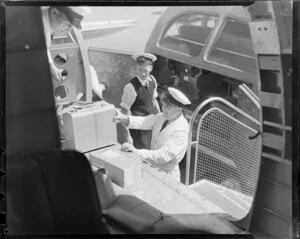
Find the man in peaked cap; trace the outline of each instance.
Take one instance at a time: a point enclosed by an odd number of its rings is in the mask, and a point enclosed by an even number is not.
[[[77,27],[75,28],[81,29],[81,22],[84,17],[92,12],[89,7],[78,7],[56,6],[50,7],[42,7],[42,17],[44,28],[48,58],[50,66],[50,70],[53,77],[58,80],[62,80],[62,74],[61,74],[63,70],[58,69],[55,65],[51,56],[50,51],[51,41],[54,35],[61,36],[65,35],[70,32],[72,26]]]
[[[121,148],[124,151],[136,153],[141,159],[149,162],[161,170],[172,175],[177,181],[180,181],[179,163],[183,158],[187,150],[189,126],[187,121],[183,114],[182,109],[191,103],[187,97],[182,92],[177,89],[170,87],[163,94],[161,98],[162,104],[162,113],[155,114],[151,114],[145,117],[125,115],[118,111],[116,113],[115,120],[120,122],[125,126],[134,129],[152,130],[152,136],[150,150],[144,149],[136,149],[132,144],[124,143]]]
[[[155,78],[150,74],[153,68],[153,64],[157,59],[154,55],[147,53],[139,53],[133,55],[133,59],[136,61],[137,67],[137,75],[124,87],[123,94],[120,105],[123,113],[128,115],[139,116],[146,116],[150,114],[156,114],[160,112],[160,108],[156,98],[158,97],[157,88],[157,83]],[[145,130],[141,130],[131,129],[129,132],[127,128],[125,133],[127,137],[127,141],[133,143],[136,148],[149,148],[151,139],[151,131]]]

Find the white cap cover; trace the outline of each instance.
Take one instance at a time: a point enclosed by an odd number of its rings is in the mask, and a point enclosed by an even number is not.
[[[81,22],[84,17],[92,13],[90,7],[78,7],[60,6],[55,6],[56,9],[65,14],[68,19],[73,26],[79,29],[81,29]]]
[[[69,7],[71,10],[79,14],[84,17],[89,15],[93,12],[92,11],[90,7],[83,6],[81,7]]]
[[[184,105],[188,105],[191,104],[190,100],[180,91],[178,89],[170,87],[168,87],[168,91],[174,99]]]
[[[141,62],[147,59],[152,60],[153,62],[157,60],[157,57],[155,55],[148,53],[138,53],[133,55],[134,60],[138,61],[136,62]]]

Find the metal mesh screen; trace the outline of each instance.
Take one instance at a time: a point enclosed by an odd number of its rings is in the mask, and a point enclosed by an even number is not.
[[[217,108],[213,108],[204,113],[198,123],[197,137],[198,141],[196,151],[196,158],[194,182],[204,179],[217,183],[242,193],[253,197],[255,193],[256,185],[258,177],[261,151],[261,135],[252,140],[248,138],[256,134],[256,131],[240,122],[228,114]]]

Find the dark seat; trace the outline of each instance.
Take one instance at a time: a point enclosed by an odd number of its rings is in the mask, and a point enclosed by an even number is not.
[[[145,233],[150,232],[155,233],[157,230],[152,226],[157,222],[165,221],[166,215],[162,217],[162,213],[145,202],[135,197],[127,195],[120,195],[103,213],[100,205],[96,183],[89,163],[85,156],[75,151],[62,151],[56,150],[32,155],[13,157],[9,158],[7,166],[8,181],[8,230],[10,235],[30,235],[53,234],[57,235],[66,234],[91,234],[114,233]],[[167,222],[177,228],[179,225],[176,221],[168,218]],[[96,180],[103,180],[100,176]],[[105,193],[105,188],[101,193]],[[101,200],[104,198],[99,195]]]
[[[14,235],[21,234],[99,234],[108,232],[101,210],[97,194],[95,183],[88,160],[81,154],[74,151],[69,152],[65,151],[51,151],[33,155],[13,157],[8,159],[7,168],[8,176],[7,180],[8,208],[8,233]]]

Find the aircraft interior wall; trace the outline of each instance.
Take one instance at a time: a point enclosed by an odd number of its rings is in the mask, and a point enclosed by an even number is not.
[[[182,90],[188,97],[191,100],[192,104],[187,111],[192,113],[199,104],[208,98],[217,96],[225,99],[239,108],[254,118],[259,119],[259,111],[257,107],[253,105],[253,103],[238,87],[244,83],[229,77],[220,75],[210,71],[204,70],[194,66],[160,56],[158,56],[158,59],[154,65],[153,74],[156,78],[160,89],[164,86],[175,86]],[[246,85],[257,95],[257,85]]]

